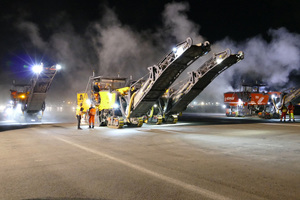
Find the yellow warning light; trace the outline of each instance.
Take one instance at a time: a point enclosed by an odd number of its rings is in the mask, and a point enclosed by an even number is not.
[[[26,96],[23,94],[24,95],[20,95],[20,97],[21,99],[25,99]]]

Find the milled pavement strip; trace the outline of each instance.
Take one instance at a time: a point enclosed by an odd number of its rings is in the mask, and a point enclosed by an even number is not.
[[[139,171],[147,174],[160,179],[162,180],[181,187],[209,198],[216,200],[230,200],[232,199],[226,197],[210,191],[181,181],[155,172],[142,167],[134,164],[132,164],[123,160],[109,155],[92,149],[86,147],[67,140],[63,139],[59,137],[54,137],[57,139],[61,141],[91,153],[107,158],[131,168],[135,169]]]

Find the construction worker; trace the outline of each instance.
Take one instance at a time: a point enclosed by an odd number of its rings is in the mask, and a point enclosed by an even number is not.
[[[281,110],[282,114],[281,113],[280,123],[284,117],[284,123],[286,120],[287,108],[284,103],[283,105],[280,110]]]
[[[88,111],[89,117],[89,128],[94,128],[95,118],[96,113],[96,109],[94,108],[92,104],[91,105]]]
[[[83,105],[81,102],[79,106],[77,106],[76,111],[76,115],[78,123],[77,129],[78,128],[79,130],[83,129],[80,127],[81,120],[83,113],[84,110]]]
[[[294,110],[295,108],[293,104],[292,103],[291,101],[288,107],[289,116],[289,120],[290,122],[292,117],[293,119],[294,123],[295,122],[294,115]]]
[[[93,88],[94,97],[96,102],[99,103],[100,101],[99,102],[100,98],[99,96],[100,88],[98,82],[95,82]]]

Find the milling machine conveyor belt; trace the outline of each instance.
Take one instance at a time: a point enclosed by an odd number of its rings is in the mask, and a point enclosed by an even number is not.
[[[185,69],[201,56],[209,52],[210,50],[210,45],[207,41],[203,44],[192,45],[192,39],[188,38],[185,42],[179,44],[174,48],[172,52],[167,55],[161,62],[156,65],[149,67],[150,74],[148,79],[138,91],[134,94],[133,98],[133,103],[130,115],[132,117],[139,117],[145,115],[147,112],[171,85]]]
[[[287,90],[283,92],[285,94],[283,94],[281,99],[279,105],[275,103],[274,97],[273,99],[272,97],[273,104],[275,107],[275,108],[277,111],[281,109],[284,104],[287,104],[291,102],[300,96],[300,88],[297,89],[293,88],[288,90]]]
[[[296,89],[294,89],[289,92],[289,93],[285,95],[284,102],[286,104],[293,101],[295,99],[299,97],[300,95],[300,88]]]
[[[166,111],[163,113],[166,115],[178,114],[186,109],[190,102],[194,100],[209,84],[213,80],[221,73],[232,65],[238,62],[244,58],[243,52],[239,52],[238,54],[231,54],[230,50],[228,49],[224,51],[214,55],[213,57],[206,62],[197,70],[189,72],[190,77],[187,83],[185,83],[181,89],[171,94],[170,98],[166,106]]]
[[[44,101],[45,103],[46,94],[49,88],[56,73],[56,69],[51,67],[52,68],[45,68],[41,73],[36,75],[31,81],[30,96],[29,96],[25,110],[28,113],[34,113],[44,109],[45,105]]]

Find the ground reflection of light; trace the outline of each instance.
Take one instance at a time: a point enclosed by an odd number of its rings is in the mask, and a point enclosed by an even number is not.
[[[51,106],[47,106],[45,110],[48,111],[52,111],[53,107]]]
[[[6,106],[2,105],[0,107],[0,112],[4,111],[4,110]]]
[[[11,108],[7,108],[5,112],[6,112],[7,115],[12,115],[13,113],[13,109]]]
[[[17,104],[16,110],[17,109],[19,112],[21,109],[22,105],[21,104]]]
[[[124,128],[118,129],[114,129],[107,127],[101,127],[97,128],[94,130],[92,131],[99,131],[99,133],[103,134],[103,132],[101,132],[101,129],[106,129],[106,134],[111,137],[128,137],[130,136],[139,134],[140,133],[136,131],[140,128],[138,128],[132,129],[134,128],[128,128],[125,126]],[[107,131],[108,128],[109,131]]]

